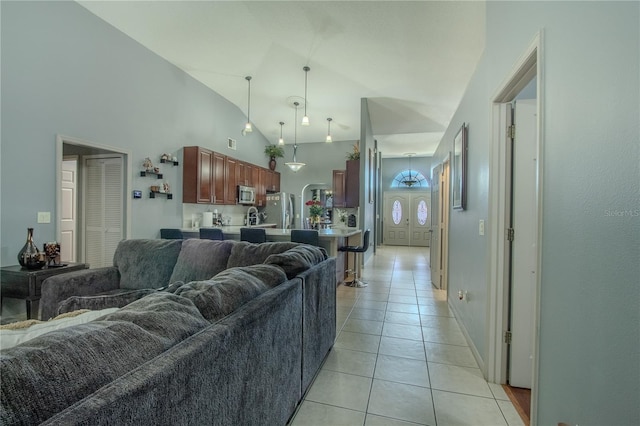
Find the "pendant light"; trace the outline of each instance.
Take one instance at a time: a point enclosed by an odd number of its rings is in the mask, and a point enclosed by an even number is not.
[[[281,121],[280,123],[279,121],[280,127],[280,136],[278,140],[278,145],[284,145],[283,132],[283,126],[285,123]]]
[[[412,176],[411,165],[411,157],[415,155],[415,153],[407,153],[404,155],[409,157],[409,176],[404,179],[400,182],[409,188],[418,183],[417,177],[417,173],[416,177]]]
[[[243,135],[246,135],[246,133],[251,133],[252,131],[252,125],[250,121],[250,112],[251,90],[251,81],[252,77],[250,76],[246,76],[245,78],[248,82],[248,98],[247,117],[247,121],[244,128],[243,133]]]
[[[293,172],[296,172],[307,164],[299,162],[296,161],[297,143],[297,112],[299,104],[298,102],[294,102],[295,111],[294,126],[294,142],[293,161],[285,163]]]
[[[332,119],[333,118],[327,118],[328,124],[328,131],[325,142],[328,143],[332,143],[332,139],[330,127]]]
[[[306,66],[302,68],[305,72],[305,84],[304,105],[304,115],[302,119],[301,125],[304,126],[308,126],[310,125],[309,118],[307,114],[307,86],[308,72],[310,71],[310,67]]]

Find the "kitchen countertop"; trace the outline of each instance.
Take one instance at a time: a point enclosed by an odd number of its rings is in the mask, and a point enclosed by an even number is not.
[[[227,226],[213,227],[221,229],[224,235],[232,237],[237,236],[239,237],[241,228],[264,228],[268,239],[271,237],[286,237],[290,238],[291,229],[273,228],[274,224],[270,224],[266,223],[252,226]],[[333,229],[322,229],[318,230],[319,238],[322,239],[326,238],[327,239],[343,237],[349,237],[360,233],[361,231],[356,228],[337,228]],[[199,228],[185,228],[181,231],[186,234],[199,232]]]

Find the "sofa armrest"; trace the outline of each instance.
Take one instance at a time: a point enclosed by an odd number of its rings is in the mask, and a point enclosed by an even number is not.
[[[302,394],[306,392],[320,367],[325,357],[333,346],[336,336],[336,257],[331,257],[299,274],[298,277],[303,279],[303,337],[302,348],[303,352],[302,375]]]
[[[119,288],[119,273],[116,267],[111,266],[102,268],[81,270],[57,275],[48,278],[43,281],[41,291],[41,297],[39,307],[39,318],[42,320],[47,320],[57,315],[57,312],[59,303],[72,296],[88,296],[114,290]]]

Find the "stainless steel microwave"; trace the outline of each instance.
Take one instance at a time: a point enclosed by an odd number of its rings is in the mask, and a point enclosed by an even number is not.
[[[255,204],[255,188],[246,186],[238,185],[238,204],[244,204],[251,205]]]

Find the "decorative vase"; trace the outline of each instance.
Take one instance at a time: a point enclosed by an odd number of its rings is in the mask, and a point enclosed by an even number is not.
[[[33,228],[28,228],[28,234],[26,243],[23,247],[19,252],[17,257],[20,265],[25,268],[30,269],[41,269],[46,263],[46,256],[38,250],[37,246],[33,240]]]
[[[275,157],[271,156],[269,162],[269,169],[273,171],[276,169],[276,165],[277,165]]]

